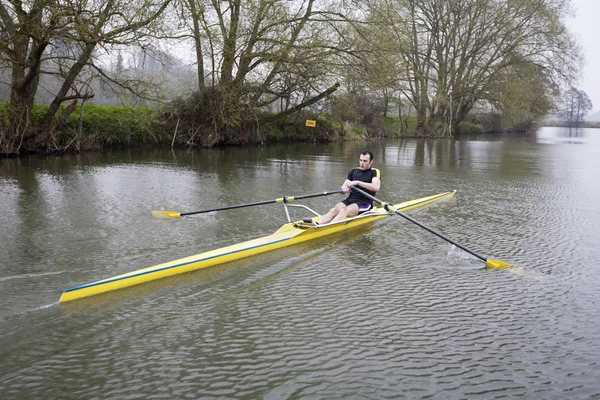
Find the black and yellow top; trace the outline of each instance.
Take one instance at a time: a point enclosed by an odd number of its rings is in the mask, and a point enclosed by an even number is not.
[[[371,168],[367,170],[362,170],[359,168],[353,168],[348,174],[347,179],[351,181],[359,181],[367,183],[372,183],[373,178],[377,177],[377,178],[381,179],[380,171],[376,168]],[[368,203],[372,205],[372,200],[366,197],[359,193],[352,191],[349,196],[347,200],[354,200]],[[372,196],[375,196],[376,192],[370,191],[363,187],[359,186],[360,188]]]

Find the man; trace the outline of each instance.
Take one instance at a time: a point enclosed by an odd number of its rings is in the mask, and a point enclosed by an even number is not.
[[[372,201],[361,194],[351,190],[350,186],[356,186],[373,196],[380,190],[381,183],[379,170],[371,167],[373,162],[373,153],[369,150],[363,150],[359,156],[359,168],[353,168],[349,173],[341,188],[346,193],[350,192],[348,198],[338,203],[319,219],[318,223],[322,225],[331,222],[336,222],[344,219],[348,217],[352,217],[372,209]]]

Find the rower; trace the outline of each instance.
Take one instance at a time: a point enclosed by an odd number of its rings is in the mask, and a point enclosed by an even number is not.
[[[373,160],[373,153],[369,150],[364,150],[360,153],[359,162],[359,167],[351,169],[340,189],[345,193],[350,193],[350,186],[357,186],[372,196],[380,190],[381,182],[380,171],[376,168],[372,168]],[[335,204],[328,212],[319,219],[318,224],[323,224],[340,221],[348,217],[353,217],[370,210],[373,206],[372,200],[353,190],[348,197],[344,200]]]

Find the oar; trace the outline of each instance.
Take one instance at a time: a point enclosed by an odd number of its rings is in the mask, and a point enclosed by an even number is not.
[[[400,216],[443,239],[461,249],[473,255],[486,263],[486,267],[491,269],[500,268],[511,267],[510,264],[497,260],[490,259],[473,251],[431,228],[400,211],[391,204],[386,203],[367,193],[355,186],[351,186],[351,190],[355,191],[372,200],[382,205],[385,210],[393,212]]]
[[[281,203],[289,203],[295,200],[325,196],[343,193],[342,189],[335,191],[323,192],[297,196],[286,196],[275,199],[237,205],[233,205],[197,211],[178,213],[180,212],[168,211],[152,211],[152,215],[157,218],[176,218],[183,216],[220,211],[241,208],[268,204]]]

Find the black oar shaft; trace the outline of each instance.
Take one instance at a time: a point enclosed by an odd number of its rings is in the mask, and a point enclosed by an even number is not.
[[[277,203],[287,203],[291,202],[295,200],[302,199],[311,198],[336,194],[343,193],[343,190],[338,190],[336,191],[329,191],[310,194],[297,196],[284,196],[280,198],[275,199],[243,204],[238,205],[224,206],[222,207],[204,210],[188,212],[184,212],[179,214],[181,216],[191,215],[204,213],[220,211],[233,209]]]
[[[276,202],[276,200],[267,200],[265,201],[256,202],[238,205],[227,206],[211,209],[197,211],[187,212],[180,213],[181,216],[191,215],[204,213],[220,211],[239,208],[255,206],[267,204],[271,204]]]
[[[432,233],[454,245],[478,258],[483,261],[487,261],[487,258],[481,255],[474,251],[469,249],[453,240],[441,233],[416,220],[408,215],[397,210],[393,211],[399,215],[413,223]]]
[[[394,212],[398,215],[443,239],[461,249],[469,253],[483,261],[486,262],[487,258],[473,251],[458,243],[441,233],[437,231],[418,221],[404,213],[394,208]],[[382,201],[358,188],[355,186],[351,186],[351,189],[360,193],[364,196],[384,206],[385,209],[389,211],[387,207],[389,204]]]

